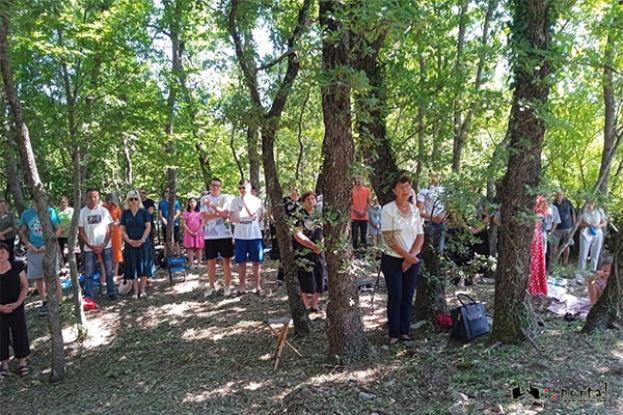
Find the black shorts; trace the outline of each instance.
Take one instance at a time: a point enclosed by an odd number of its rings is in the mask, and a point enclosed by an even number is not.
[[[221,239],[215,239],[205,240],[204,253],[205,259],[208,260],[217,258],[220,252],[221,258],[230,258],[234,257],[234,246],[233,242],[231,238],[225,238]]]
[[[180,231],[179,233],[180,227],[178,226],[174,226],[173,236],[174,238],[174,242],[178,242],[180,241],[179,236],[180,238]],[[161,223],[162,232],[162,236],[165,241],[166,239],[167,226]]]

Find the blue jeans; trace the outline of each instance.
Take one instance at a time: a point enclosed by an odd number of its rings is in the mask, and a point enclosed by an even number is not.
[[[97,253],[92,251],[84,251],[85,271],[85,297],[93,299],[94,298],[93,285],[93,277],[95,273],[95,270],[98,259]],[[116,295],[116,290],[113,277],[114,277],[113,272],[114,274],[112,255],[112,248],[107,248],[102,253],[106,275],[107,293],[109,297]]]
[[[381,269],[385,277],[388,298],[387,305],[387,314],[389,333],[390,338],[397,338],[401,335],[408,335],[411,323],[412,307],[414,292],[417,286],[417,280],[421,263],[414,264],[403,273],[402,268],[403,258],[399,258],[383,254],[381,260]]]

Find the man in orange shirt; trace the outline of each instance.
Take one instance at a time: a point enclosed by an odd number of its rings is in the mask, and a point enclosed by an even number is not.
[[[357,175],[354,180],[354,186],[352,192],[351,219],[352,241],[354,250],[358,251],[360,247],[365,248],[367,245],[367,223],[369,218],[368,213],[371,206],[371,192],[370,188],[363,186],[363,177]]]

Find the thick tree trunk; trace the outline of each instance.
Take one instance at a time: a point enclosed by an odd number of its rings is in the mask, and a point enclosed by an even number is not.
[[[16,138],[27,184],[33,195],[33,199],[41,224],[45,242],[44,272],[47,289],[48,312],[47,319],[51,338],[52,360],[52,365],[49,382],[59,382],[63,380],[65,371],[64,347],[62,333],[58,295],[57,276],[55,272],[55,262],[58,251],[58,244],[54,232],[54,228],[49,217],[47,199],[38,172],[30,140],[28,129],[24,121],[22,107],[14,84],[8,49],[8,41],[7,37],[9,29],[10,3],[4,3],[0,9],[0,71],[2,75],[6,97],[12,112],[16,134]]]
[[[512,42],[515,49],[515,59],[513,66],[515,88],[508,129],[511,152],[501,194],[502,229],[495,292],[493,337],[505,344],[524,340],[532,324],[526,303],[526,294],[530,265],[530,248],[534,230],[533,211],[535,196],[529,191],[539,186],[541,170],[541,152],[546,123],[540,114],[545,113],[549,91],[547,76],[551,74],[549,60],[552,53],[549,49],[551,30],[555,17],[549,2],[543,0],[511,1],[511,9],[513,13]]]
[[[623,315],[623,273],[621,269],[623,262],[623,220],[619,227],[619,232],[617,233],[614,254],[614,259],[608,281],[602,295],[595,305],[591,308],[582,331],[587,333],[608,328],[621,327]]]
[[[604,195],[608,194],[609,175],[610,171],[612,156],[611,156],[615,149],[616,128],[617,120],[617,111],[614,94],[613,77],[613,71],[612,67],[614,55],[614,48],[612,36],[608,34],[604,55],[604,65],[602,77],[602,82],[604,106],[604,123],[603,146],[602,157],[600,167],[600,174],[603,178],[598,190]]]
[[[354,157],[354,146],[351,127],[350,90],[348,79],[339,79],[345,72],[343,68],[348,67],[350,51],[348,33],[340,22],[335,16],[341,12],[342,4],[327,0],[320,0],[320,24],[324,28],[323,39],[323,71],[332,79],[321,87],[326,146],[328,150],[324,155],[323,172],[325,178],[323,215],[325,219],[326,256],[329,275],[329,301],[327,311],[327,332],[329,344],[329,356],[348,362],[361,358],[368,353],[369,345],[364,333],[359,304],[359,296],[356,276],[348,269],[353,256],[350,240],[350,220],[352,164]]]

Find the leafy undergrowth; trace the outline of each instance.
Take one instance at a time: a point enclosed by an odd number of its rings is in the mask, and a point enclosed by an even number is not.
[[[493,345],[487,337],[465,345],[450,341],[447,332],[437,333],[421,330],[412,332],[415,341],[390,347],[386,345],[384,306],[386,297],[382,286],[375,294],[362,294],[361,303],[366,332],[374,351],[368,359],[348,367],[336,366],[327,359],[326,322],[322,315],[313,319],[314,333],[305,337],[298,337],[290,330],[289,340],[303,354],[302,359],[285,347],[278,370],[274,371],[271,356],[276,339],[261,321],[288,315],[285,289],[268,290],[275,275],[275,263],[266,263],[264,277],[267,296],[262,298],[249,294],[237,299],[203,298],[205,270],[191,272],[185,284],[179,279],[172,285],[164,274],[153,280],[147,298],[133,301],[126,297],[116,304],[101,298],[99,310],[89,312],[89,339],[83,344],[76,343],[72,322],[72,307],[68,301],[63,305],[62,314],[65,322],[66,374],[64,382],[54,385],[48,383],[50,355],[46,319],[37,315],[38,298],[29,297],[27,308],[27,320],[31,342],[31,375],[22,379],[14,372],[0,384],[0,414],[270,414],[281,413],[306,414],[618,414],[623,412],[623,375],[621,332],[609,331],[589,336],[579,333],[582,322],[567,322],[544,314],[545,325],[534,341],[517,346]],[[570,394],[597,388],[605,395],[604,382],[609,383],[605,402],[562,402],[560,398],[577,399]],[[488,312],[492,311],[493,284],[478,284],[461,290],[485,302]],[[530,394],[513,400],[510,389],[518,385],[525,392],[530,385],[548,393],[537,403]],[[448,299],[453,302],[455,288],[448,288]]]

